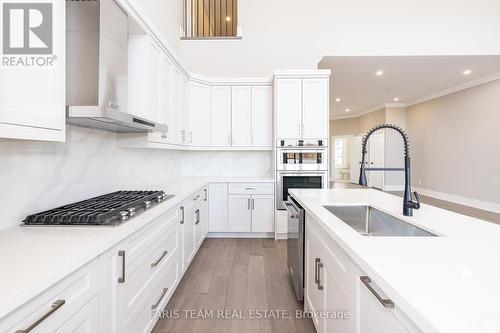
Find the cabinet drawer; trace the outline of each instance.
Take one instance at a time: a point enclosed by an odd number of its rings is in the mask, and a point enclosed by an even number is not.
[[[228,192],[230,194],[274,194],[274,183],[229,183]]]
[[[130,313],[126,323],[126,332],[150,332],[154,326],[162,311],[175,290],[179,276],[179,262],[177,252],[175,255],[169,258],[159,270],[158,272],[145,289],[144,296],[138,304],[139,305],[134,312]]]
[[[185,212],[187,212],[191,210],[197,205],[201,205],[201,204],[206,198],[208,201],[208,194],[205,190],[201,190],[196,192],[189,197],[185,200],[184,199],[183,204]]]
[[[89,263],[21,307],[13,312],[0,322],[0,332],[14,332],[18,330],[25,330],[33,326],[38,322],[31,332],[54,332],[60,327],[81,308],[93,298],[98,292],[98,263],[96,258]]]
[[[166,264],[171,259],[177,261],[178,235],[178,224],[165,223],[165,227],[149,231],[158,237],[152,239],[150,246],[140,258],[133,263],[125,266],[125,281],[119,285],[117,295],[119,313],[126,313],[133,317],[133,314],[141,310],[140,308],[151,290],[152,281],[159,275],[160,275]]]

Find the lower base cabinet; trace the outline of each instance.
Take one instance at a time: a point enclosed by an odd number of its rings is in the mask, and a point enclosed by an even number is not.
[[[83,307],[75,314],[63,324],[60,328],[55,331],[55,333],[92,333],[99,332],[98,328],[99,326],[98,296],[95,296],[92,300]]]
[[[329,333],[333,332],[352,333],[422,333],[397,305],[392,304],[387,296],[354,262],[325,232],[319,224],[312,216],[306,213],[305,252],[305,308],[312,313],[313,322],[318,333]],[[383,304],[378,298],[388,300]]]

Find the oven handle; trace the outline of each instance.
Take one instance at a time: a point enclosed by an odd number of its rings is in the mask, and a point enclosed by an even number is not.
[[[288,202],[283,202],[287,211],[288,211],[288,214],[291,219],[298,219],[299,217],[299,213],[296,209],[292,203]]]

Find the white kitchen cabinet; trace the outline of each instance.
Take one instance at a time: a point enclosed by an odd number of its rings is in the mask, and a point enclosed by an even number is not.
[[[422,333],[409,318],[394,305],[394,307],[385,307],[376,297],[375,293],[382,298],[387,300],[387,297],[381,289],[368,277],[364,275],[371,282],[367,282],[374,290],[373,292],[369,290],[367,286],[362,281],[358,281],[359,293],[359,313],[360,333],[377,333],[381,332],[388,333]]]
[[[251,134],[252,120],[252,99],[251,94],[252,90],[250,86],[232,86],[232,146],[247,147],[251,146],[252,142]]]
[[[252,125],[251,131],[252,147],[273,147],[273,142],[272,135],[273,131],[272,126],[273,122],[272,103],[272,95],[273,91],[272,86],[253,86],[251,91],[252,97],[251,101]]]
[[[252,217],[251,202],[251,195],[228,195],[228,209],[229,231],[232,232],[250,232],[251,230]]]
[[[276,139],[318,139],[327,140],[329,135],[329,79],[330,71],[319,70],[306,73],[280,72],[275,73],[275,83],[276,99],[275,103],[276,115]]]
[[[54,333],[94,333],[99,331],[99,317],[98,296],[95,296],[90,302],[83,306],[80,310],[69,319],[60,327]]]
[[[173,210],[162,215],[145,228],[142,229],[121,242],[100,256],[99,263],[100,332],[114,333],[144,331],[156,320],[150,314],[149,302],[161,292],[159,285],[163,280],[171,284],[167,287],[172,292],[180,276],[180,261],[179,250],[182,240],[179,236],[181,231],[178,210]],[[165,297],[169,297],[171,293]]]
[[[171,133],[172,127],[171,123],[172,111],[171,98],[172,100],[172,93],[171,89],[172,83],[172,65],[169,59],[165,54],[160,54],[159,71],[159,119],[160,123],[167,124],[168,127],[167,138],[168,139]]]
[[[228,183],[214,183],[208,185],[209,225],[209,232],[228,232]]]
[[[212,117],[211,121],[212,131],[212,146],[219,147],[231,146],[231,86],[212,86]]]
[[[209,218],[209,212],[208,191],[208,187],[204,189],[203,188],[203,193],[202,214],[202,226],[203,240],[207,236],[209,228],[209,222],[208,224]]]
[[[211,87],[206,84],[195,82],[191,82],[189,85],[189,137],[188,144],[195,146],[210,146],[212,134],[211,129],[211,109],[210,105],[211,95]]]
[[[181,78],[182,74],[177,67],[171,66],[171,82],[170,86],[171,102],[171,114],[169,128],[169,133],[168,137],[170,143],[177,144],[182,144],[181,115]]]
[[[195,254],[196,249],[195,240],[195,226],[197,223],[197,214],[195,213],[195,209],[187,209],[187,207],[183,207],[183,213],[184,217],[182,221],[182,231],[183,253],[182,258],[183,256],[182,264],[183,262],[183,270],[187,269],[189,265]]]
[[[44,59],[53,60],[52,65],[23,67],[0,64],[0,138],[6,138],[51,141],[65,141],[65,80],[66,26],[66,6],[64,1],[49,0],[53,7],[53,29],[54,33],[52,54],[48,54]],[[18,55],[11,55],[4,54],[4,58],[18,59]]]
[[[159,123],[160,115],[159,105],[160,97],[160,56],[162,52],[159,46],[152,38],[147,35],[141,34],[129,34],[128,52],[128,112],[133,115]]]
[[[180,83],[180,126],[179,124],[181,139],[181,143],[187,146],[188,142],[189,120],[189,80],[183,75],[181,75],[179,85]]]
[[[324,78],[308,78],[302,80],[302,139],[323,139],[328,138],[329,124],[329,102],[328,79]]]
[[[34,331],[39,332],[71,332],[72,324],[67,322],[72,320],[83,306],[86,309],[76,321],[88,321],[93,328],[97,317],[92,314],[98,309],[97,303],[91,300],[97,298],[99,278],[98,277],[98,262],[96,258],[87,264],[20,307],[8,315],[0,319],[0,332],[22,332],[38,322]],[[50,316],[46,316],[49,312]]]
[[[276,98],[276,138],[281,139],[286,139],[301,138],[302,110],[302,79],[280,78],[275,80]]]
[[[274,232],[274,195],[253,195],[251,199],[252,199],[252,225],[251,232]]]

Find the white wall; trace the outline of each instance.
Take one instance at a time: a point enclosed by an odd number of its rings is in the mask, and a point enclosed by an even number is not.
[[[498,174],[500,162],[500,151],[498,147],[498,131],[500,127],[500,79],[482,85],[441,97],[409,107],[406,116],[408,133],[411,141],[412,175],[414,186],[428,190],[449,195],[473,199],[496,204],[494,209],[500,212],[500,178]],[[487,203],[485,208],[489,207]]]
[[[197,73],[214,76],[271,76],[274,69],[316,68],[321,57],[329,55],[445,55],[500,54],[500,41],[498,37],[500,1],[484,0],[428,0],[412,1],[390,0],[381,1],[365,0],[350,1],[340,0],[239,0],[239,24],[244,38],[240,41],[181,41],[181,56],[191,70]]]

